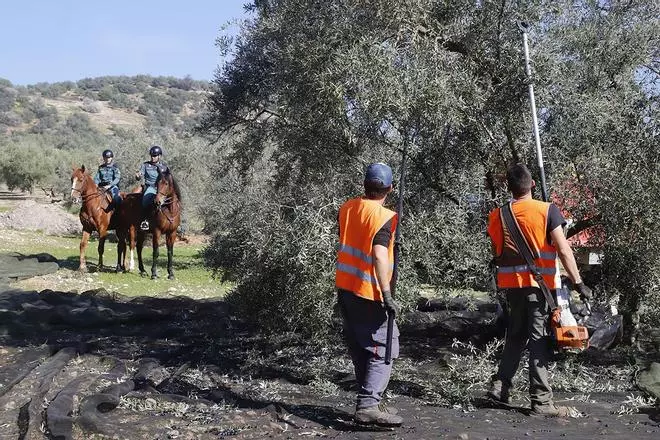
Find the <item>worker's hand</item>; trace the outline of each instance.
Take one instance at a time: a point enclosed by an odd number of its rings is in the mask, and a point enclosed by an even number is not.
[[[575,289],[579,294],[580,299],[584,302],[584,301],[591,300],[592,298],[592,290],[587,286],[583,283],[581,282],[574,285]]]
[[[135,176],[136,180],[140,180],[142,177],[142,175],[139,171],[135,173]]]
[[[400,306],[395,301],[392,297],[390,291],[383,291],[382,294],[384,306],[388,313],[392,313],[395,316],[400,313]]]
[[[102,187],[104,188],[103,189],[107,191],[109,188],[110,190],[110,185],[106,185]]]

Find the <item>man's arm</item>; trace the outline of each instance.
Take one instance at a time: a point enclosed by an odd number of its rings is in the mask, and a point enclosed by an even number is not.
[[[135,175],[136,180],[139,181],[140,181],[146,172],[146,168],[144,163],[142,163],[140,167],[140,168]]]
[[[381,245],[374,245],[372,252],[376,275],[381,291],[381,292],[390,291],[390,269],[388,248]]]
[[[558,255],[561,261],[563,266],[574,285],[582,283],[581,277],[575,260],[574,255],[569,243],[564,235],[562,227],[559,226],[554,229],[550,233],[553,243],[558,251]]]
[[[110,184],[110,186],[117,186],[119,182],[121,177],[121,173],[118,167],[115,166],[114,169],[114,178]]]
[[[93,179],[96,185],[99,185],[101,181],[101,175],[100,168],[95,175]]]

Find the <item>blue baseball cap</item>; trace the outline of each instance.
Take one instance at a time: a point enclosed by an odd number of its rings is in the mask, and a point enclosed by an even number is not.
[[[365,184],[368,182],[373,185],[374,184],[380,188],[386,188],[391,186],[393,181],[392,172],[391,168],[387,164],[378,162],[380,163],[373,163],[368,166],[365,173]]]

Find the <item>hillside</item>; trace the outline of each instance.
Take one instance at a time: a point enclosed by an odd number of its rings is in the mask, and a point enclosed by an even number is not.
[[[132,77],[112,77],[88,78],[76,82],[42,83],[25,86],[17,86],[6,80],[0,79],[0,132],[8,133],[25,132],[41,133],[57,129],[63,125],[72,117],[80,119],[83,114],[89,121],[92,127],[104,134],[111,134],[115,126],[126,128],[148,129],[152,127],[167,126],[177,131],[187,130],[193,124],[195,115],[201,111],[204,99],[209,92],[209,86],[207,82],[193,80],[189,78],[154,77],[144,75]]]

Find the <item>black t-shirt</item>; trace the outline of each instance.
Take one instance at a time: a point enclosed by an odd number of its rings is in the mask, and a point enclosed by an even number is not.
[[[383,227],[376,233],[373,240],[372,245],[380,245],[388,247],[392,236],[392,224],[393,222],[391,218],[389,221],[385,223]]]
[[[563,226],[567,223],[559,209],[556,205],[551,203],[548,211],[547,226],[546,234],[548,243],[552,243],[550,232],[560,226],[564,227]]]

